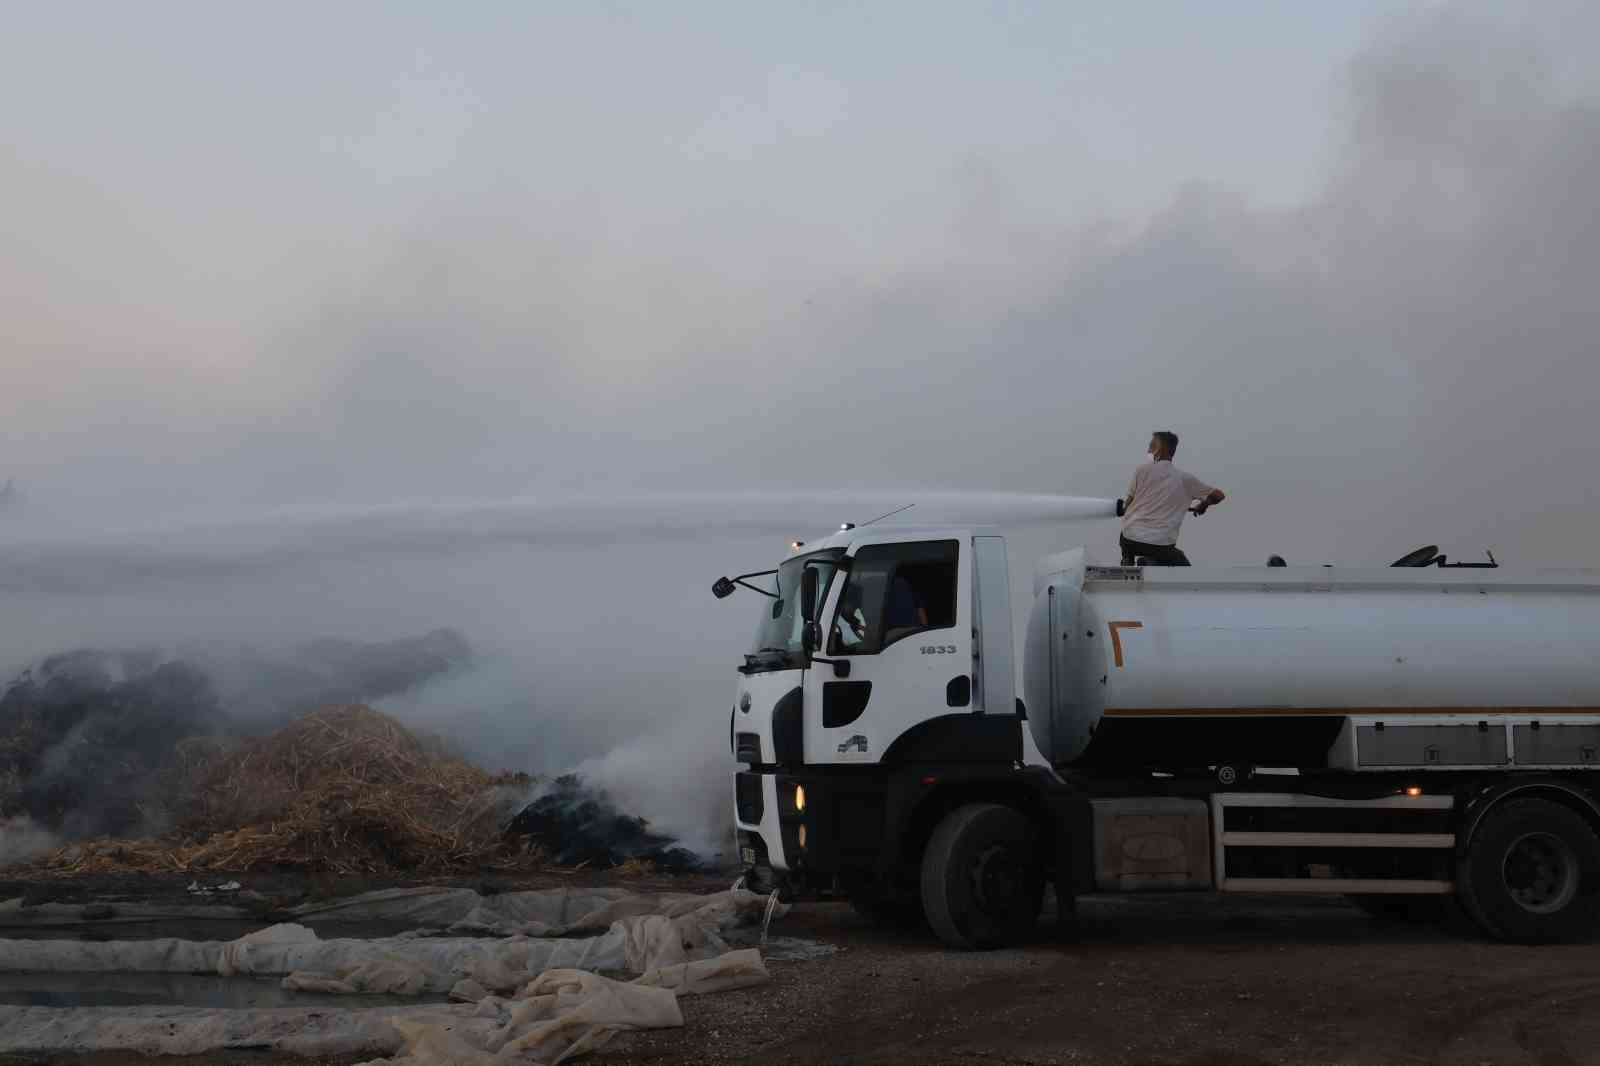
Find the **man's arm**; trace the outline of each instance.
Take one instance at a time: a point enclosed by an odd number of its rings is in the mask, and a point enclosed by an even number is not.
[[[1191,512],[1197,516],[1205,513],[1209,506],[1222,502],[1226,498],[1226,494],[1222,490],[1198,482],[1191,494],[1191,499],[1198,498],[1200,502],[1191,508]]]

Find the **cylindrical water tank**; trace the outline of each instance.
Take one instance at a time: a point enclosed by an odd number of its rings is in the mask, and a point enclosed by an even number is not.
[[[1511,714],[1600,715],[1600,575],[1593,572],[1305,567],[1131,568],[1087,566],[1081,549],[1049,557],[1041,564],[1026,638],[1023,687],[1031,730],[1042,754],[1056,765],[1190,768],[1232,762],[1304,767],[1323,766],[1346,715],[1400,717]]]

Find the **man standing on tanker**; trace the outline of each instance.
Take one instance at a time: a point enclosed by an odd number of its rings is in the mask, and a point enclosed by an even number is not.
[[[1131,567],[1140,556],[1157,565],[1188,566],[1190,561],[1176,545],[1185,511],[1198,515],[1226,498],[1222,491],[1175,467],[1172,461],[1178,445],[1178,436],[1168,430],[1153,433],[1149,448],[1149,460],[1136,469],[1122,507],[1122,526],[1119,538],[1123,565]]]

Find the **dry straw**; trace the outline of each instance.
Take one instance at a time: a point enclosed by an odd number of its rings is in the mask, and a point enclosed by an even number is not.
[[[507,846],[500,831],[509,806],[525,793],[530,780],[520,775],[495,776],[448,752],[439,742],[414,735],[393,719],[367,706],[325,707],[270,735],[229,746],[204,738],[182,742],[166,774],[180,831],[162,840],[95,840],[58,850],[33,864],[37,872],[61,874],[140,872],[236,872],[291,867],[345,874],[460,872],[488,868],[526,868],[538,859]]]

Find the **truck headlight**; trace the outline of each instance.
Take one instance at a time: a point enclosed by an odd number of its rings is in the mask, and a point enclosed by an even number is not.
[[[794,796],[794,805],[797,812],[804,812],[806,804],[805,791],[803,785],[796,785]]]

